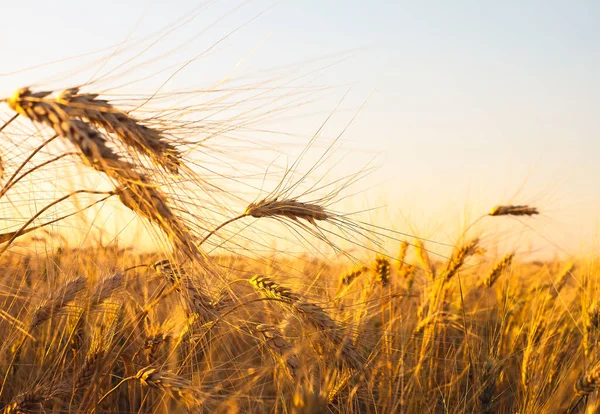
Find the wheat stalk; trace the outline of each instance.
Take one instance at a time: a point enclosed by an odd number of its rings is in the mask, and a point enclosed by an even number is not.
[[[166,281],[173,285],[178,284],[182,278],[186,274],[184,269],[171,261],[167,259],[163,259],[152,264],[151,266],[155,271],[158,275],[166,279]]]
[[[217,303],[189,278],[185,278],[181,282],[183,292],[183,296],[186,304],[191,313],[200,316],[204,322],[211,321],[215,319],[218,314],[218,310],[215,305]]]
[[[574,388],[577,395],[587,395],[597,390],[600,386],[600,364],[598,364],[588,371],[588,372],[581,375],[575,384]]]
[[[291,289],[280,285],[275,282],[271,279],[267,277],[263,276],[256,275],[249,280],[249,281],[257,290],[265,295],[265,296],[281,300],[287,303],[293,303],[300,300],[300,296],[291,291]]]
[[[76,376],[74,381],[73,386],[76,391],[80,390],[89,385],[100,369],[102,369],[101,363],[105,355],[105,350],[101,349],[93,350],[87,353],[85,360],[83,364],[79,370]]]
[[[365,267],[357,267],[347,272],[340,277],[340,285],[348,286],[363,273],[366,269]]]
[[[34,390],[21,394],[14,398],[9,404],[5,406],[2,412],[4,414],[26,414],[39,412],[42,404],[47,401],[55,397],[43,387],[35,387]]]
[[[117,188],[114,192],[118,197],[122,204],[134,212],[156,224],[174,243],[175,247],[179,249],[190,258],[201,259],[203,263],[206,263],[205,257],[194,243],[194,237],[192,232],[183,224],[182,224],[168,204],[166,195],[155,186],[147,182],[132,182]]]
[[[484,363],[481,375],[481,390],[479,396],[479,400],[481,404],[481,414],[493,414],[493,400],[495,396],[497,375],[497,370],[496,363],[488,358]]]

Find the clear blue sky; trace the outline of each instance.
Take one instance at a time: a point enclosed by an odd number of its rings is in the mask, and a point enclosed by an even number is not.
[[[179,19],[203,3],[208,6],[189,24],[179,29],[155,50],[167,51],[205,28],[209,28],[173,60],[193,57],[224,35],[264,12],[239,30],[190,71],[184,71],[172,86],[201,84],[203,79],[215,80],[234,67],[237,61],[250,53],[247,68],[267,68],[351,50],[350,58],[321,74],[321,84],[354,84],[345,104],[350,111],[368,99],[367,105],[345,136],[351,148],[379,156],[380,170],[370,178],[376,183],[374,204],[388,204],[388,217],[410,216],[419,231],[434,232],[446,218],[455,221],[466,205],[472,206],[474,216],[497,202],[534,203],[547,212],[538,229],[560,246],[571,247],[580,241],[596,237],[600,223],[600,41],[600,1],[431,1],[425,2],[321,0],[195,2],[191,1],[106,0],[99,2],[68,0],[1,3],[0,35],[3,40],[0,73],[6,74],[26,67],[119,44],[135,29],[135,36],[142,36]],[[70,62],[34,71],[0,76],[0,98],[23,84],[41,83],[74,63]],[[332,108],[333,102],[318,103],[321,118]],[[290,128],[303,127],[290,121]]]

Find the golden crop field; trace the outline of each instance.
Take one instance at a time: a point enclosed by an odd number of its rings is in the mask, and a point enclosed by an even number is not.
[[[0,96],[0,409],[1,413],[473,413],[600,413],[600,262],[590,253],[539,255],[517,237],[506,244],[507,236],[535,231],[535,223],[549,223],[553,215],[531,200],[497,203],[464,224],[452,243],[399,227],[391,218],[371,222],[361,200],[369,197],[370,154],[351,173],[337,172],[336,156],[344,147],[343,135],[363,109],[354,109],[341,127],[322,135],[339,106],[318,111],[321,124],[310,136],[296,136],[266,122],[300,108],[311,108],[325,90],[343,101],[345,93],[303,80],[316,72],[301,63],[236,78],[231,72],[207,88],[165,87],[182,69],[223,41],[218,40],[192,60],[158,68],[188,42],[143,60],[173,28],[167,27],[155,36],[102,51],[92,65],[91,81],[70,84],[70,76],[45,64],[53,82],[15,86],[9,96]],[[129,87],[157,75],[168,77],[151,91]],[[418,184],[420,173],[404,171],[401,176]],[[112,60],[130,52],[110,70]],[[359,199],[353,212],[349,198]],[[256,141],[249,133],[265,136]]]

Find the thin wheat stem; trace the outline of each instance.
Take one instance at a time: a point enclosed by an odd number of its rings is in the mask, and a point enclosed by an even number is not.
[[[200,247],[209,238],[218,231],[222,228],[231,223],[247,216],[249,215],[245,213],[243,214],[228,220],[219,225],[203,238],[199,245]]]
[[[0,126],[0,132],[1,132],[15,120],[17,119],[20,114],[16,114],[6,122],[5,123],[1,128]]]
[[[116,385],[101,397],[98,401],[96,405],[91,411],[92,413],[95,412],[96,408],[100,406],[101,403],[111,394],[115,391],[123,384],[128,381],[135,379],[136,379],[136,376],[131,376],[123,379]]]
[[[27,234],[31,232],[55,223],[63,220],[72,216],[79,214],[84,211],[100,203],[105,201],[113,195],[109,195],[87,206],[72,213],[65,215],[42,224],[25,230],[18,230],[14,232],[0,234],[0,243],[3,243],[11,239],[14,235],[20,231],[20,233],[17,237]]]
[[[43,167],[61,159],[68,156],[74,155],[78,155],[78,152],[68,152],[57,156],[40,164],[35,166],[24,172],[17,178],[16,178],[3,187],[0,193],[0,197],[5,194],[20,181],[28,175]]]
[[[13,233],[12,237],[8,240],[6,245],[0,250],[0,256],[7,250],[14,240],[23,234],[25,234],[24,231],[28,226],[40,216],[49,209],[67,199],[75,195],[80,194],[96,194],[109,195],[105,199],[109,198],[109,197],[114,195],[114,192],[99,191],[83,190],[77,190],[62,197],[50,203],[43,208],[29,219],[20,229]]]
[[[11,184],[12,182],[18,174],[31,159],[42,149],[59,136],[56,134],[47,140],[34,150],[26,159],[17,169],[9,179],[4,186],[2,190],[0,190],[0,198],[5,195],[6,191],[8,191],[7,187],[12,186]]]

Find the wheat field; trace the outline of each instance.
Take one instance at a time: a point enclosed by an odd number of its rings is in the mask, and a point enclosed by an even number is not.
[[[507,221],[523,228],[544,216],[544,209],[529,204],[498,204],[470,223],[451,245],[368,222],[337,204],[371,171],[368,165],[351,175],[329,178],[318,171],[336,169],[330,157],[338,141],[318,147],[319,133],[302,142],[302,149],[291,163],[278,163],[245,154],[273,144],[249,141],[240,134],[276,111],[265,103],[276,103],[279,112],[311,103],[313,90],[300,87],[280,93],[292,75],[279,78],[272,74],[228,89],[219,84],[208,93],[188,90],[133,95],[91,83],[60,88],[20,87],[0,101],[0,195],[3,220],[0,241],[0,410],[4,413],[135,413],[585,413],[600,412],[600,315],[598,261],[594,256],[539,260],[517,246],[497,254],[493,243],[504,236],[477,233],[472,227]],[[135,241],[127,246],[118,239],[121,232]],[[139,223],[143,233],[131,231],[131,222]]]

